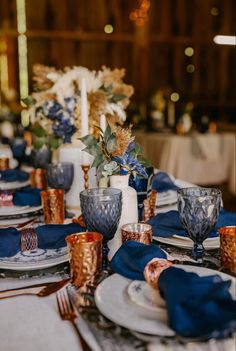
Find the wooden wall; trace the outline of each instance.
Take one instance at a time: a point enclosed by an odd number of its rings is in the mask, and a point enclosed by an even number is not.
[[[138,0],[26,0],[27,35],[28,41],[28,65],[30,78],[32,74],[32,65],[37,62],[62,68],[67,65],[81,65],[93,69],[98,69],[104,64],[111,67],[125,67],[127,71],[126,81],[134,85],[136,93],[134,99],[138,102],[147,102],[149,98],[157,89],[167,88],[180,94],[179,106],[189,101],[193,101],[200,109],[215,113],[219,116],[234,116],[236,109],[236,62],[235,47],[215,45],[212,38],[217,34],[235,34],[236,20],[236,0],[151,0],[150,21],[143,27],[136,27],[129,19],[129,14],[138,4]],[[16,0],[0,0],[0,38],[6,38],[8,45],[10,84],[14,87],[18,87]],[[103,28],[106,23],[111,23],[114,27],[114,33],[105,35]],[[191,57],[185,56],[184,51],[187,46],[193,47],[195,54]],[[194,73],[187,73],[186,68],[187,64],[192,64],[196,67]],[[218,8],[218,15],[211,15],[212,8]]]

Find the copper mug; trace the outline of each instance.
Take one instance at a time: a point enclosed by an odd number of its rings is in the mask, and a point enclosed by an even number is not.
[[[122,243],[129,240],[140,242],[149,245],[152,241],[152,229],[151,225],[144,223],[129,223],[131,224],[126,224],[121,227],[121,233]]]
[[[46,189],[47,187],[46,174],[46,170],[44,169],[39,168],[32,170],[30,173],[30,183],[31,187],[33,187],[41,189]]]
[[[46,224],[63,224],[64,222],[65,211],[64,196],[64,190],[62,189],[49,189],[41,192],[41,197],[44,215],[44,220]]]
[[[6,170],[10,168],[9,163],[9,157],[5,156],[0,156],[0,171]]]
[[[220,237],[220,246],[221,264],[226,268],[235,273],[236,273],[236,226],[224,226],[226,227],[222,227],[219,229]]]
[[[103,236],[96,232],[85,232],[79,233],[72,234],[66,237],[66,241],[68,247],[70,266],[72,282],[75,286],[80,287],[87,284],[93,284],[96,278],[102,270],[102,244]]]

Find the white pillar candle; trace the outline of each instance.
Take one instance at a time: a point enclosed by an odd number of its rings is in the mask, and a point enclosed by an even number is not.
[[[103,132],[105,132],[107,125],[107,123],[106,118],[104,114],[103,113],[100,117],[100,127]]]
[[[82,77],[80,83],[81,101],[81,137],[85,137],[84,136],[89,134],[88,114],[87,103],[87,97],[86,82],[84,77]]]

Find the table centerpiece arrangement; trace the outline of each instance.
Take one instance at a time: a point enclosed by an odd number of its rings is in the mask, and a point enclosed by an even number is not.
[[[82,137],[90,133],[93,134],[96,132],[95,125],[102,125],[106,124],[106,118],[112,125],[119,124],[123,124],[126,118],[125,110],[129,103],[134,90],[132,86],[124,83],[123,80],[125,73],[124,69],[117,69],[112,70],[104,66],[98,71],[91,71],[84,67],[66,67],[62,70],[58,70],[53,67],[48,67],[40,64],[36,64],[33,69],[34,75],[34,92],[24,101],[29,108],[31,130],[33,135],[33,146],[34,160],[37,160],[36,153],[49,153],[49,157],[45,159],[45,164],[49,163],[52,150],[59,149],[59,160],[62,162],[69,161],[74,163],[75,169],[74,182],[70,190],[67,194],[67,204],[73,207],[79,207],[79,192],[84,188],[83,177],[83,173],[81,169],[82,164],[90,164],[92,159],[88,154],[83,154],[82,151],[83,146],[77,137]],[[89,172],[90,186],[96,186],[95,172],[91,168]],[[39,166],[43,168],[42,162]],[[35,163],[34,167],[39,167]],[[42,155],[39,159],[42,161]]]
[[[148,176],[146,169],[151,164],[142,155],[142,148],[134,141],[136,137],[132,136],[131,126],[128,128],[124,128],[120,126],[111,126],[108,124],[104,132],[99,126],[98,128],[100,132],[99,138],[93,135],[89,134],[79,139],[87,146],[83,151],[93,156],[94,160],[92,166],[96,168],[97,176],[101,187],[108,186],[109,182],[110,187],[120,189],[122,190],[122,212],[117,231],[113,239],[109,243],[110,252],[109,253],[111,258],[121,245],[121,240],[120,229],[122,225],[129,223],[134,223],[138,222],[138,212],[137,193],[135,189],[129,186],[129,177],[131,176],[135,178],[138,177],[147,178]]]

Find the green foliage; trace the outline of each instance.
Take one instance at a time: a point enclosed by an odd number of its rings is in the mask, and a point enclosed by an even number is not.
[[[127,97],[123,94],[116,94],[112,96],[109,100],[109,102],[114,103],[116,103],[126,98]]]
[[[36,102],[36,100],[31,96],[29,96],[21,100],[25,105],[29,107],[35,104]]]

